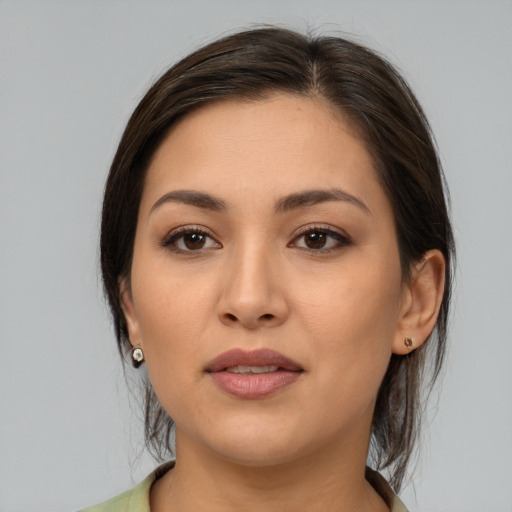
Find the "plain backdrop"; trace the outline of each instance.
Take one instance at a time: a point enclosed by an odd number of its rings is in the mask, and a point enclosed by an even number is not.
[[[0,0],[0,364],[0,512],[69,512],[119,493],[143,478],[156,465],[142,450],[139,404],[129,399],[99,283],[97,259],[99,212],[104,179],[126,120],[147,87],[165,68],[190,51],[224,33],[256,23],[278,23],[302,30],[317,28],[324,32],[343,31],[384,54],[403,71],[425,108],[436,135],[452,196],[452,208],[459,255],[455,304],[445,376],[440,395],[434,393],[414,481],[401,495],[412,512],[512,512],[512,337],[512,1],[289,0],[145,1]]]

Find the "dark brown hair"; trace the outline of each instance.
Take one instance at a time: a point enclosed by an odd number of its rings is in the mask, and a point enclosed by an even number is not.
[[[209,102],[231,98],[260,99],[273,92],[284,92],[307,97],[321,96],[351,121],[372,155],[377,174],[393,208],[403,275],[408,280],[411,264],[418,262],[429,249],[440,249],[446,261],[445,291],[436,327],[426,343],[406,356],[393,355],[379,392],[374,415],[369,460],[378,469],[389,468],[394,489],[399,490],[419,432],[420,392],[426,368],[431,370],[427,385],[432,386],[441,368],[445,350],[454,248],[447,206],[445,183],[429,125],[420,105],[404,80],[386,60],[364,46],[339,37],[312,37],[274,26],[249,30],[225,37],[196,51],[171,68],[151,87],[130,118],[113,161],[105,188],[101,232],[101,270],[121,355],[131,346],[121,305],[119,286],[121,279],[129,280],[139,205],[146,172],[152,156],[169,129],[183,116]],[[145,416],[146,445],[159,459],[170,455],[170,436],[172,420],[161,407],[148,381],[146,391]]]

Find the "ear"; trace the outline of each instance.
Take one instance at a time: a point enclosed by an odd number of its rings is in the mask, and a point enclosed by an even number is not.
[[[445,284],[445,258],[439,250],[430,250],[424,256],[421,261],[413,266],[410,279],[404,286],[402,300],[396,333],[392,348],[393,353],[403,355],[408,353],[422,345],[431,333],[436,323],[443,296]],[[413,341],[406,342],[407,338]]]
[[[129,340],[133,347],[140,347],[141,341],[140,330],[132,295],[131,288],[126,279],[121,279],[119,286],[120,290],[121,306],[123,310],[128,332]]]

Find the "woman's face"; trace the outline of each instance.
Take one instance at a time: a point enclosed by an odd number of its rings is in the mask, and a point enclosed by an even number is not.
[[[178,447],[187,445],[246,465],[276,464],[311,454],[367,447],[376,395],[393,350],[403,338],[400,322],[407,304],[408,290],[402,279],[392,208],[376,176],[369,153],[348,122],[321,99],[309,99],[282,94],[260,101],[226,101],[210,104],[187,116],[174,127],[155,154],[147,174],[138,217],[130,290],[123,295],[131,342],[143,349],[150,378],[161,404],[176,422]]]

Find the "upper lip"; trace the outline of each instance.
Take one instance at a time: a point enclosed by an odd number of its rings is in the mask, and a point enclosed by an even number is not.
[[[251,366],[264,366],[268,365],[275,366],[290,371],[303,371],[302,367],[297,363],[289,358],[271,349],[259,349],[250,351],[239,349],[234,349],[223,353],[212,360],[206,367],[206,372],[219,372],[238,365]]]

